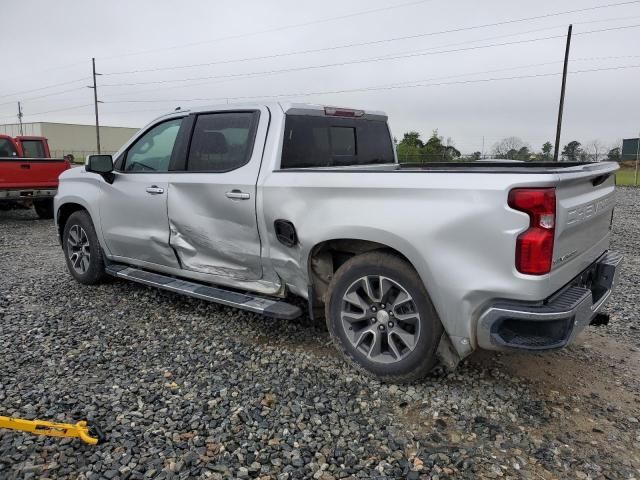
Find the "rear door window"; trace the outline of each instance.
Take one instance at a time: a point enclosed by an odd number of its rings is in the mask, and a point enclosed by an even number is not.
[[[187,164],[187,171],[196,172],[222,173],[234,170],[248,163],[252,153],[259,112],[224,112],[198,115],[191,140]]]
[[[284,144],[281,165],[281,169],[295,168],[361,165],[394,163],[393,145],[386,122],[382,120],[376,120],[296,115],[286,116]]]

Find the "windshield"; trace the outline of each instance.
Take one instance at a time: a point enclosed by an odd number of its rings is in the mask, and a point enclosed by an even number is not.
[[[16,156],[17,152],[12,142],[8,139],[4,138],[0,138],[0,157],[9,157]]]

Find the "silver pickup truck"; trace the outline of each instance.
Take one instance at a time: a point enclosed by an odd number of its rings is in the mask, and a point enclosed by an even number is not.
[[[64,172],[55,201],[55,219],[69,271],[82,284],[96,284],[109,275],[278,318],[292,319],[302,314],[299,306],[286,300],[293,295],[307,299],[310,316],[323,316],[337,348],[358,366],[385,381],[407,382],[427,374],[438,358],[450,367],[476,349],[552,350],[568,345],[585,326],[604,317],[600,310],[614,286],[621,256],[608,250],[614,205],[614,164],[481,162],[398,164],[385,113],[300,104],[276,103],[213,107],[174,112],[153,121],[132,138],[115,156],[90,155],[84,167]]]

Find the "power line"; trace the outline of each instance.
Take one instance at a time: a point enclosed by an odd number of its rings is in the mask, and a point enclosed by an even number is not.
[[[536,67],[560,63],[562,63],[558,61],[521,65],[509,67],[471,72],[467,72],[459,74],[434,77],[426,79],[397,82],[390,84],[380,85],[375,88],[380,88],[390,86],[398,86],[414,84],[414,83],[455,78],[492,73]],[[151,100],[128,100],[124,99],[120,100],[113,100],[107,102],[109,103],[142,103],[175,102],[208,101],[213,100],[210,98],[197,98],[193,99],[173,99]],[[579,61],[582,59],[574,59],[574,61]],[[219,97],[223,99],[227,97]],[[598,59],[594,57],[593,59]]]
[[[119,58],[140,55],[148,53],[186,48],[193,46],[218,42],[228,40],[248,37],[285,30],[324,23],[385,11],[421,4],[432,0],[417,0],[406,3],[360,11],[338,16],[304,22],[300,23],[285,25],[268,29],[231,35],[212,39],[153,49],[143,50],[124,54],[102,57],[103,60],[108,59]]]
[[[83,90],[85,89],[82,87],[76,87],[71,89],[67,89],[56,92],[25,98],[21,100],[23,103],[32,101],[38,99],[47,98],[72,92]],[[445,48],[448,46],[462,45],[468,43],[474,43],[480,41],[484,41],[492,39],[501,38],[544,30],[548,30],[550,28],[543,28],[512,34],[490,37],[486,37],[482,39],[473,40],[466,42],[457,43],[433,48]],[[582,59],[574,59],[574,61],[597,59],[607,59],[611,58],[615,59],[624,58],[637,58],[637,56],[612,56],[608,57],[594,57]],[[391,56],[389,57],[377,57],[373,60],[379,59],[383,60],[388,58],[393,59],[398,58],[395,56]],[[12,104],[13,105],[16,101],[10,101],[1,103],[0,106]],[[584,33],[591,33],[610,30],[611,29],[603,29]],[[426,52],[426,49],[413,52],[409,52],[409,54],[420,52]],[[243,76],[243,75],[252,76],[255,74],[249,73],[245,74],[236,74]],[[485,48],[489,46],[477,46],[472,48]],[[451,52],[449,51],[445,52],[435,52],[435,54]],[[615,29],[628,27],[612,27]],[[535,64],[531,66],[544,65],[542,64]],[[525,43],[532,40],[524,40]],[[312,67],[301,67],[304,68],[314,68]],[[554,38],[556,37],[544,37],[546,38]],[[484,72],[477,72],[480,73],[487,73],[486,71]],[[516,67],[520,69],[525,67]],[[585,23],[593,23],[591,22],[582,22]],[[549,62],[544,64],[546,64],[555,62]],[[204,78],[210,79],[208,76]],[[562,36],[559,34],[558,38]],[[112,86],[108,84],[105,86]],[[225,75],[223,78],[227,78]],[[188,79],[183,80],[187,81]]]
[[[564,27],[564,25],[557,26],[523,31],[516,33],[494,36],[450,44],[442,45],[438,47],[434,47],[428,50],[433,50],[439,48],[444,48],[478,42],[522,35],[537,32],[544,31],[556,28]],[[75,91],[83,90],[83,86],[74,88],[28,98],[23,99],[22,101],[26,102],[34,100],[63,94]],[[239,59],[237,60],[232,60],[224,61],[221,63],[228,63],[245,61],[245,59]],[[292,55],[302,52],[292,52],[279,55],[273,55],[278,56]],[[0,106],[16,103],[14,101],[10,101],[8,102],[0,103]],[[117,75],[121,73],[127,73],[129,72],[120,72],[120,73],[100,74],[104,76],[109,75]],[[253,59],[264,58],[271,58],[271,56],[267,57],[253,57]],[[172,68],[183,68],[181,67],[169,67]],[[607,21],[605,20],[601,20],[598,22]],[[138,72],[142,72],[146,70],[141,70]],[[585,23],[593,23],[591,22],[582,22]],[[323,48],[316,51],[324,50]],[[209,64],[201,64],[205,66]]]
[[[33,89],[16,92],[9,94],[0,95],[0,98],[9,97],[15,97],[22,94],[40,91],[50,88],[54,88],[54,87],[67,85],[75,83],[84,82],[86,81],[87,77],[82,78],[78,79],[60,83],[50,85]]]
[[[536,29],[515,33],[489,37],[461,42],[447,44],[427,49],[422,49],[417,52],[424,52],[434,50],[462,45],[466,45],[470,43],[475,43],[484,41],[511,37],[534,32],[544,31],[555,28],[560,28],[558,27],[545,27],[547,28]],[[167,89],[178,88],[178,86],[169,86],[167,87],[160,87],[136,92],[136,94],[144,92],[150,92]],[[217,82],[206,81],[190,85],[193,87],[195,86],[213,83],[219,83]],[[384,57],[373,57],[376,59],[385,59],[388,55]],[[225,81],[224,77],[221,81]],[[565,27],[565,24],[560,27]]]
[[[108,73],[104,76],[111,76],[129,74],[181,69],[224,64],[239,63],[243,62],[284,57],[311,53],[315,53],[353,47],[369,45],[403,39],[402,37],[392,39],[388,39],[380,41],[365,42],[313,49],[295,51],[269,55],[231,59],[205,63],[178,66],[166,67]],[[548,27],[502,35],[464,41],[452,44],[447,44],[443,46],[430,48],[430,50],[438,48],[446,48],[452,46],[465,45],[471,43],[476,43],[482,41],[518,36],[529,33],[551,30],[557,28],[565,27],[565,24],[560,26]]]
[[[84,88],[80,87],[74,87],[76,88],[68,89],[52,93],[21,99],[21,103],[29,102],[38,99],[46,98],[64,94],[77,91],[84,90]],[[0,106],[16,103],[13,101],[7,101],[9,102],[0,103]]]
[[[373,88],[398,87],[405,85],[411,85],[416,83],[429,81],[455,78],[515,70],[558,64],[562,63],[562,61],[552,61],[546,62],[522,65],[479,71],[467,72],[459,74],[442,76],[425,79],[400,82],[373,87]],[[193,99],[172,99],[150,100],[129,100],[125,99],[107,100],[107,103],[113,104],[116,103],[148,103],[173,102],[211,101],[211,98],[195,98]],[[640,55],[625,55],[623,56],[610,56],[574,58],[571,62],[576,62],[601,60],[636,58],[640,58]],[[218,97],[224,99],[228,97]]]
[[[443,50],[434,52],[414,53],[407,53],[399,55],[362,59],[324,64],[273,70],[233,74],[186,78],[187,79],[160,80],[144,82],[123,83],[115,84],[104,84],[103,87],[113,87],[130,86],[184,82],[204,80],[249,77],[268,74],[287,73],[298,71],[333,67],[398,59],[411,58],[417,56],[422,56],[471,50],[524,43],[546,40],[551,39],[562,38],[564,35],[555,35],[546,37],[479,46],[470,47],[451,50]]]
[[[507,20],[493,23],[425,33],[357,43],[327,47],[319,49],[313,49],[262,56],[237,59],[226,60],[201,64],[170,67],[165,67],[118,72],[114,72],[104,75],[117,75],[129,73],[141,73],[147,71],[155,71],[177,69],[247,61],[261,59],[275,58],[300,54],[334,50],[338,49],[369,45],[373,45],[390,42],[463,31],[516,23],[533,20],[569,14],[628,5],[640,3],[640,0],[633,0],[622,2],[614,3],[564,11],[523,18]],[[225,39],[239,38],[260,33],[267,33],[284,29],[299,27],[320,23],[387,10],[409,6],[421,3],[428,0],[421,0],[403,4],[358,12],[326,19],[322,19],[304,23],[288,25],[258,32],[250,32],[246,34],[234,35],[217,39],[192,43],[194,44],[203,43],[207,43]],[[86,81],[84,78],[38,88],[16,92],[10,94],[0,95],[0,98],[9,97],[14,97],[21,94],[34,92],[56,87]],[[167,47],[160,50],[165,50],[173,48],[182,48],[181,47]],[[46,98],[42,96],[24,100],[26,101],[38,98]],[[217,77],[204,77],[201,79],[211,79]],[[50,95],[66,93],[71,90],[61,92]],[[312,66],[307,68],[323,68],[322,66],[316,67]],[[462,42],[462,44],[475,42],[476,41]],[[252,76],[257,74],[241,74],[243,75]],[[3,105],[14,102],[7,102],[0,105]],[[161,82],[146,82],[149,83],[163,83]],[[116,58],[117,56],[103,58]],[[584,23],[595,23],[593,22],[581,22]],[[447,52],[436,52],[439,53],[449,53]],[[135,85],[133,84],[122,84],[125,85]],[[390,59],[397,58],[392,56]],[[188,46],[192,44],[185,44]]]
[[[105,101],[106,104],[125,103],[153,103],[183,101],[213,101],[236,100],[245,100],[288,97],[298,97],[320,95],[349,93],[397,89],[402,88],[413,88],[439,86],[462,85],[466,84],[485,83],[497,81],[513,80],[548,77],[561,75],[561,72],[552,72],[548,73],[544,73],[503,77],[495,77],[471,80],[465,80],[449,82],[425,83],[421,81],[412,82],[409,84],[404,83],[370,87],[325,91],[307,92],[267,95],[241,96],[229,97],[220,97],[205,99],[193,99],[171,100],[169,99],[141,101]],[[626,66],[605,67],[570,71],[569,74],[576,74],[637,68],[640,68],[640,65],[624,65]]]
[[[158,71],[162,69],[174,69],[213,65],[218,64],[280,57],[285,56],[354,47],[357,46],[372,45],[400,40],[404,40],[489,27],[516,23],[557,16],[635,4],[640,4],[640,0],[629,0],[631,1],[620,2],[558,12],[529,17],[508,20],[486,24],[405,36],[337,46],[320,49],[315,49],[256,57],[191,65],[150,69],[145,69],[121,72],[113,72],[109,75],[115,75],[129,73],[139,73],[147,71]],[[415,5],[430,0],[419,0],[402,4],[362,11],[344,15],[295,24],[287,25],[265,30],[240,34],[199,42],[194,42],[180,46],[170,47],[102,58],[115,58],[162,50],[162,51],[206,43],[249,36],[333,21],[346,18]],[[0,95],[0,98],[11,97],[15,96],[79,82],[85,82],[84,78],[38,88]],[[68,66],[78,65],[76,63]]]
[[[419,3],[423,3],[425,0],[360,12],[308,22],[283,26],[265,30],[221,37],[214,39],[155,49],[107,57],[103,57],[103,59],[119,58],[129,56],[189,47],[202,44],[213,43],[223,40],[240,38],[279,31],[286,29],[295,28],[342,19],[365,14],[409,6]],[[576,13],[591,11],[606,8],[612,8],[640,3],[640,0],[629,0],[629,1],[613,3],[540,15],[536,16],[502,21],[486,24],[467,27],[463,27],[400,37],[392,40],[384,40],[379,42],[412,39],[428,36],[438,35],[450,33],[455,33],[468,30],[498,26]]]
[[[162,67],[105,73],[104,76],[120,75],[181,69],[251,61],[278,58],[290,56],[336,50],[357,47],[383,44],[398,41],[414,39],[449,33],[455,33],[467,30],[479,29],[534,20],[593,10],[603,8],[614,7],[628,4],[640,3],[640,0],[636,0],[631,2],[626,2],[572,10],[541,15],[472,26],[446,30],[394,37],[386,39],[381,39],[364,42],[344,44],[335,46],[310,49],[267,55],[225,60],[195,64],[176,66]],[[596,21],[577,22],[582,24],[602,22],[607,20],[598,20]],[[506,36],[512,36],[522,34],[528,32],[518,32],[520,33],[505,35]],[[549,29],[551,28],[545,28],[532,31],[540,31]],[[612,20],[618,20],[621,18],[611,19]],[[493,38],[503,38],[501,37],[490,37]]]
[[[180,79],[112,84],[104,84],[103,87],[113,87],[147,85],[155,84],[176,83],[204,80],[225,79],[249,77],[285,73],[350,65],[383,61],[402,59],[423,56],[474,50],[519,44],[529,43],[553,39],[564,38],[564,34],[528,39],[461,48],[435,51],[417,51],[396,55],[330,63],[324,64],[254,72],[209,76]],[[629,28],[635,28],[640,27],[640,23],[636,25],[610,28],[577,33],[574,35],[582,35]]]
[[[74,110],[87,107],[89,106],[93,106],[92,102],[90,104],[71,106],[73,107],[68,107],[57,109],[38,112],[31,113],[28,115],[32,116],[45,114],[50,113],[59,112],[63,111]],[[10,115],[12,116],[8,116],[0,117],[0,119],[10,118],[14,118],[16,116],[14,115]]]

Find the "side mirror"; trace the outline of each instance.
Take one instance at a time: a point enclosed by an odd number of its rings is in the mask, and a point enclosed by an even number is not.
[[[114,168],[113,163],[113,159],[111,155],[101,155],[88,155],[86,161],[85,170],[88,172],[99,174],[109,183],[113,183],[114,178],[113,171]]]

